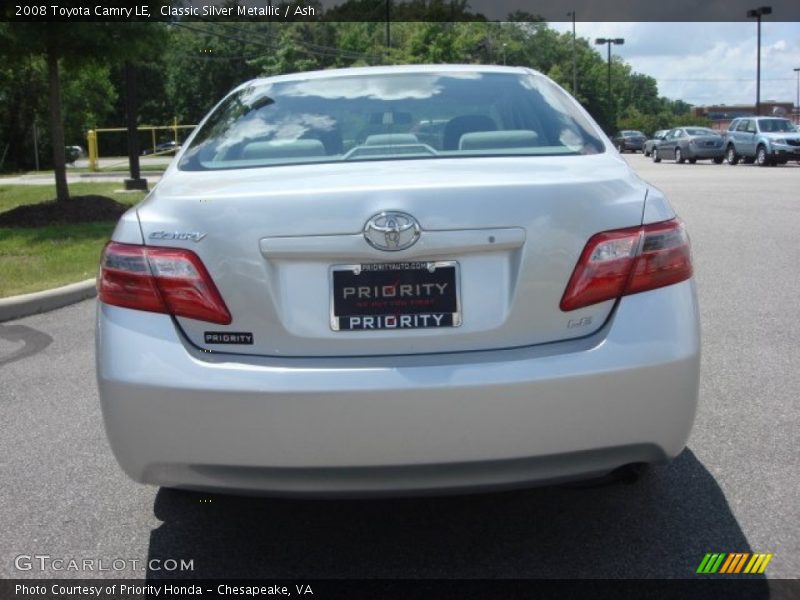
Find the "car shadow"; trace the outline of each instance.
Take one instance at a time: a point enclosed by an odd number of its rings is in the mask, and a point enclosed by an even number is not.
[[[630,577],[692,578],[706,552],[752,552],[717,482],[688,449],[669,465],[653,467],[637,484],[618,484],[586,488],[550,487],[521,491],[429,498],[379,500],[298,500],[224,496],[160,489],[153,510],[162,524],[150,533],[149,559],[194,559],[194,570],[182,572],[148,571],[148,579],[189,577],[194,578],[605,578]],[[768,597],[766,582],[763,597]]]

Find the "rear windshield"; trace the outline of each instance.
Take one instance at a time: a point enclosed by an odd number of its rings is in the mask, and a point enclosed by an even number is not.
[[[645,137],[643,133],[639,131],[631,130],[626,130],[622,132],[624,138],[625,137]]]
[[[794,131],[792,124],[787,119],[763,119],[759,121],[760,129],[763,132],[790,132]]]
[[[324,162],[505,155],[580,155],[604,152],[604,146],[592,125],[563,91],[542,76],[510,73],[446,72],[347,76],[258,84],[239,90],[224,100],[204,123],[182,157],[178,168],[185,170],[210,170]]]

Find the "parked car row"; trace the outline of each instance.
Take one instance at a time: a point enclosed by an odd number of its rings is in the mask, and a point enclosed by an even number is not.
[[[788,119],[773,117],[742,117],[732,121],[727,131],[723,134],[708,128],[691,126],[656,131],[652,138],[643,142],[642,151],[647,156],[651,156],[653,161],[673,160],[677,163],[694,163],[698,160],[712,160],[716,165],[726,161],[731,165],[737,165],[740,161],[750,164],[755,163],[761,166],[785,164],[790,160],[800,161],[800,133]]]

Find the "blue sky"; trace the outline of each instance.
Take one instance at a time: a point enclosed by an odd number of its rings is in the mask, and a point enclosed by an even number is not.
[[[644,23],[578,22],[576,26],[577,36],[593,40],[597,37],[624,37],[625,45],[612,47],[612,52],[627,61],[635,71],[649,75],[657,80],[660,94],[673,99],[680,99],[696,105],[717,104],[754,104],[756,93],[756,25],[753,21],[724,23]],[[764,20],[762,24],[762,71],[761,100],[796,102],[797,75],[792,69],[800,67],[800,22],[771,22]],[[572,31],[572,22],[548,24],[558,31]],[[606,48],[598,46],[604,57]]]

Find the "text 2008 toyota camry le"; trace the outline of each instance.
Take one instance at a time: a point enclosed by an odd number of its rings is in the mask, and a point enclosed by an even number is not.
[[[700,342],[688,233],[662,194],[635,175],[581,106],[545,76],[523,68],[448,65],[351,69],[290,75],[250,81],[232,92],[205,118],[147,199],[123,216],[102,256],[97,323],[97,375],[107,434],[120,466],[136,481],[200,490],[258,491],[271,494],[412,493],[509,487],[604,474],[624,466],[669,460],[684,449],[696,411]]]

